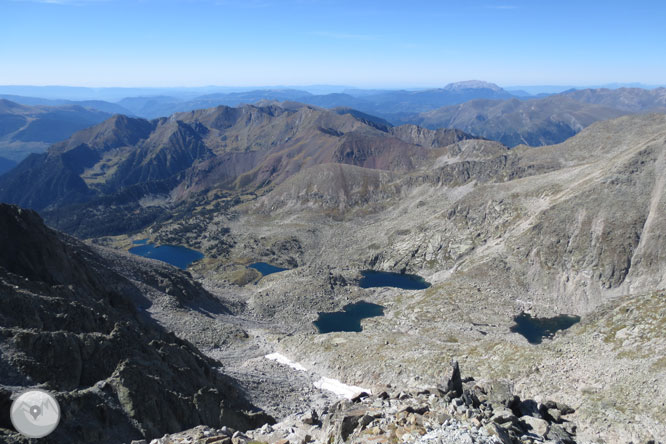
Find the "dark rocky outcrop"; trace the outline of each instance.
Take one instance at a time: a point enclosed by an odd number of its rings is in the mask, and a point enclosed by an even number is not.
[[[0,405],[7,404],[8,393],[36,386],[54,392],[61,406],[63,415],[59,427],[44,442],[127,442],[132,439],[152,438],[201,424],[217,427],[228,425],[240,429],[256,427],[271,419],[262,413],[248,413],[254,409],[244,398],[233,381],[221,372],[218,363],[203,355],[193,346],[161,328],[143,310],[151,304],[139,287],[109,267],[106,261],[90,248],[45,226],[36,212],[0,204],[0,300]],[[185,305],[195,303],[201,291],[181,272],[170,278],[158,271],[153,279],[144,269],[146,286],[164,285],[173,279],[176,297]],[[7,430],[0,430],[3,442],[21,441],[19,437]],[[6,420],[0,417],[0,428],[7,428]]]
[[[448,394],[452,397],[459,397],[463,395],[463,385],[460,372],[459,365],[457,361],[452,361],[450,367],[445,369],[442,379],[442,386],[441,390],[446,394]]]

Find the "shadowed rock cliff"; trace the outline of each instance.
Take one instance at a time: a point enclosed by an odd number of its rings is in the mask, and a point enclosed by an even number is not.
[[[215,426],[227,425],[242,429],[257,426],[271,418],[261,413],[249,414],[253,408],[243,397],[232,380],[220,372],[219,363],[206,357],[189,343],[164,330],[144,311],[154,303],[138,285],[109,267],[109,261],[84,244],[47,228],[36,213],[3,203],[0,207],[0,225],[3,235],[0,239],[0,381],[2,404],[8,403],[10,395],[31,387],[38,387],[54,392],[60,404],[63,416],[57,429],[44,442],[126,442],[132,439],[153,438],[200,424]],[[213,305],[216,301],[183,273],[173,270],[174,277],[164,276],[159,269],[151,273],[149,263],[142,271],[146,286],[167,285],[178,288],[174,297],[183,305]],[[23,441],[19,435],[0,428],[3,442]],[[9,429],[9,424],[3,420],[0,426]]]

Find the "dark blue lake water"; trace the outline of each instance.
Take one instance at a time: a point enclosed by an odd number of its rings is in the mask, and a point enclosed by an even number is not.
[[[143,245],[147,244],[147,243],[149,239],[147,238],[143,239],[141,239],[132,241],[132,244],[137,245]]]
[[[204,257],[203,253],[181,246],[167,245],[157,246],[145,242],[129,249],[129,253],[166,262],[182,269],[186,269],[190,264]]]
[[[319,333],[340,332],[362,332],[361,320],[365,318],[375,317],[384,315],[384,307],[376,304],[361,301],[356,303],[347,305],[343,307],[343,311],[337,312],[318,312],[319,318],[313,322]]]
[[[567,329],[580,321],[580,316],[562,315],[550,318],[533,318],[530,314],[522,313],[514,318],[516,325],[511,327],[511,331],[522,335],[532,344],[540,344],[544,338],[551,338],[557,331]]]
[[[288,270],[287,268],[282,268],[263,262],[258,262],[251,264],[247,267],[258,270],[263,276],[283,271]]]
[[[417,275],[396,273],[371,270],[364,270],[360,272],[363,276],[358,285],[363,288],[380,287],[394,287],[409,290],[417,290],[429,288],[431,284],[426,281],[421,277]]]

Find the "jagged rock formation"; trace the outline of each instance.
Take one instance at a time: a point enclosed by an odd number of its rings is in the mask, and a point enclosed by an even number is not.
[[[377,442],[444,443],[456,444],[462,442],[490,444],[504,444],[541,442],[575,444],[576,426],[568,418],[575,410],[564,403],[549,400],[541,403],[531,399],[521,399],[505,387],[476,381],[472,378],[461,379],[457,362],[453,362],[437,387],[413,391],[390,388],[375,395],[361,392],[350,400],[337,401],[319,412],[315,410],[295,414],[277,424],[241,433],[225,428],[217,430],[202,427],[181,433],[166,436],[150,444],[208,443],[212,442],[244,444],[251,442],[280,443],[373,443]]]
[[[0,393],[2,406],[8,403],[11,395],[29,387],[39,387],[54,392],[62,408],[60,426],[44,442],[76,442],[115,443],[143,437],[151,438],[200,424],[215,426],[228,425],[243,429],[255,427],[271,419],[261,413],[251,414],[252,407],[238,390],[232,380],[219,371],[219,363],[205,356],[192,345],[167,331],[148,315],[148,309],[160,301],[148,299],[151,293],[142,287],[168,287],[176,306],[192,304],[210,308],[216,304],[215,300],[185,275],[173,269],[164,275],[147,264],[132,272],[144,275],[140,285],[112,269],[112,262],[76,240],[59,234],[46,227],[35,212],[0,203],[0,225],[3,235],[0,239]],[[12,430],[3,410],[0,434],[2,442],[24,442],[23,438]]]

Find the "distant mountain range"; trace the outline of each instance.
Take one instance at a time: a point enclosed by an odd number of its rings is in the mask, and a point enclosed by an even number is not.
[[[177,200],[213,188],[251,191],[278,184],[304,168],[326,163],[342,163],[391,171],[409,171],[432,157],[433,151],[459,140],[476,137],[498,141],[510,147],[522,144],[535,146],[560,143],[596,121],[612,119],[625,114],[666,110],[666,88],[652,90],[632,89],[572,91],[539,99],[480,99],[406,116],[403,122],[414,122],[429,129],[420,128],[410,123],[395,127],[387,120],[350,108],[327,109],[289,101],[279,103],[266,100],[236,108],[224,106],[177,113],[167,117],[149,120],[118,115],[74,134],[66,140],[52,146],[47,153],[31,155],[0,179],[0,200],[40,210],[59,210],[65,205],[91,205],[99,199],[119,199],[118,203],[134,205],[138,196],[153,194],[169,195]],[[77,106],[53,107],[29,107],[4,100],[0,104],[5,117],[5,140],[28,141],[39,140],[42,145],[67,136],[77,125],[82,127],[109,115]],[[472,93],[504,95],[504,91],[491,84],[468,82],[437,90],[418,92],[394,92],[405,97],[402,106],[413,109]],[[274,92],[259,91],[251,93],[234,93],[235,100],[268,97]],[[68,222],[61,220],[55,225],[64,228],[71,223],[71,215],[64,213]],[[297,92],[281,91],[282,99]],[[132,224],[143,224],[142,218],[132,218]],[[377,104],[383,92],[374,95]]]
[[[562,95],[569,97],[580,102],[605,106],[631,113],[652,112],[666,112],[666,88],[657,88],[649,90],[638,88],[621,88],[617,89],[589,89],[565,91]]]
[[[663,112],[666,108],[666,88],[659,88],[651,90],[633,88],[573,90],[538,98],[511,93],[491,83],[472,81],[447,85],[445,88],[421,91],[368,91],[354,95],[343,93],[316,95],[297,90],[264,90],[203,96],[189,101],[180,101],[166,97],[126,98],[119,103],[137,115],[152,117],[218,105],[237,106],[244,103],[255,103],[264,100],[295,101],[328,108],[342,107],[354,109],[380,117],[393,124],[418,124],[432,129],[441,128],[456,128],[481,137],[499,141],[511,147],[521,144],[536,146],[560,143],[594,122],[613,118],[627,114],[647,112]]]
[[[33,106],[37,106],[41,105],[54,107],[63,106],[79,106],[85,108],[101,111],[111,114],[121,114],[132,115],[132,113],[129,109],[125,108],[118,104],[101,100],[81,100],[81,101],[61,99],[50,99],[37,97],[21,96],[5,94],[0,94],[0,99],[3,99],[25,105]]]
[[[206,95],[236,93],[261,90],[299,90],[314,95],[322,95],[338,93],[343,93],[356,97],[376,94],[399,89],[398,87],[392,88],[376,88],[372,89],[338,85],[265,85],[243,86],[163,87],[87,87],[53,86],[9,85],[0,85],[0,98],[4,95],[34,97],[55,100],[88,101],[99,101],[116,102],[129,97],[170,97],[183,101]],[[616,83],[593,85],[520,85],[503,86],[503,89],[517,96],[534,96],[557,94],[571,89],[628,88],[636,88],[649,89],[666,86],[666,84],[658,85],[651,85],[635,82],[633,83]],[[453,82],[448,85],[461,85],[488,82],[472,81]],[[432,89],[438,89],[423,87],[404,87],[401,89],[414,91]]]
[[[494,84],[480,81],[467,81],[449,84],[442,88],[419,90],[370,90],[347,88],[314,88],[313,92],[302,89],[284,88],[265,88],[250,90],[239,90],[231,88],[195,88],[187,90],[175,89],[110,89],[104,92],[92,89],[85,94],[86,89],[58,87],[52,90],[45,87],[0,87],[0,98],[27,105],[77,105],[107,112],[138,116],[146,118],[164,117],[174,113],[206,108],[222,105],[231,106],[254,103],[263,100],[293,101],[330,108],[337,107],[347,107],[384,117],[399,114],[422,112],[448,105],[460,103],[477,98],[502,99],[514,97],[512,93],[506,91]],[[116,99],[116,103],[98,99],[92,100],[70,100],[77,97],[118,97],[121,91],[127,94]],[[527,93],[514,95],[522,97]],[[39,96],[40,92],[49,96]],[[64,95],[69,99],[59,98]]]
[[[455,104],[478,98],[506,99],[515,96],[491,83],[476,81],[466,81],[447,85],[443,88],[418,91],[398,90],[382,90],[372,91],[360,90],[316,95],[306,91],[293,89],[262,89],[242,92],[220,93],[199,96],[189,100],[182,100],[175,97],[161,96],[132,97],[121,100],[119,104],[137,115],[148,118],[166,116],[176,112],[188,111],[221,105],[232,106],[254,103],[264,100],[293,101],[329,108],[340,107],[348,107],[386,118],[397,114],[416,113],[448,105]]]
[[[430,128],[457,128],[475,135],[499,141],[504,144],[511,147],[521,144],[533,146],[547,145],[562,142],[596,121],[605,120],[628,114],[652,112],[666,112],[666,87],[649,90],[634,88],[573,90],[539,99],[519,100],[514,98],[506,100],[474,100],[453,106],[445,107],[406,117],[402,121],[418,124]]]
[[[494,84],[480,81],[451,83],[443,88],[417,91],[399,90],[367,90],[349,89],[327,94],[316,94],[296,89],[264,89],[249,91],[218,92],[189,98],[182,93],[177,96],[143,96],[125,97],[116,104],[99,100],[77,101],[10,95],[0,100],[0,157],[19,162],[30,153],[44,151],[51,143],[66,139],[74,132],[105,120],[112,114],[144,117],[149,119],[220,106],[232,106],[273,101],[302,103],[330,109],[343,109],[347,113],[362,113],[366,122],[372,121],[383,127],[410,123],[431,128],[456,128],[476,136],[498,141],[511,147],[521,144],[537,146],[562,142],[594,122],[617,117],[625,114],[666,111],[666,88],[648,90],[639,88],[597,89],[573,90],[537,98],[520,91],[507,91]],[[12,163],[4,162],[0,165],[0,174],[12,167]]]
[[[521,144],[537,146],[562,142],[594,122],[617,117],[626,113],[613,108],[582,103],[565,96],[550,96],[546,98],[526,101],[515,99],[497,101],[481,99],[422,113],[405,119],[429,128],[440,127],[455,127],[483,137],[498,141],[511,147]]]
[[[44,151],[53,143],[66,139],[76,131],[86,128],[109,118],[111,114],[95,109],[87,108],[77,105],[51,106],[32,106],[24,105],[4,99],[0,99],[0,156],[15,161],[20,161],[31,153]]]
[[[75,131],[96,124],[109,117],[110,113],[153,118],[223,105],[232,106],[273,100],[305,103],[326,108],[342,108],[348,113],[364,114],[367,122],[373,121],[381,126],[392,126],[380,116],[408,115],[454,103],[458,103],[474,98],[505,98],[513,96],[497,86],[486,82],[471,81],[452,84],[440,89],[420,91],[354,91],[355,95],[340,93],[317,95],[301,90],[263,90],[209,94],[186,100],[168,96],[129,97],[121,100],[118,104],[101,101],[73,101],[9,95],[4,96],[14,100],[0,99],[0,156],[19,162],[30,153],[41,153],[52,143],[65,139]],[[12,165],[5,164],[4,172]]]

